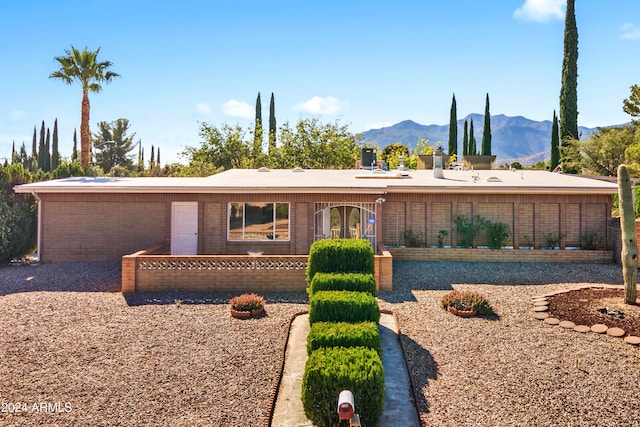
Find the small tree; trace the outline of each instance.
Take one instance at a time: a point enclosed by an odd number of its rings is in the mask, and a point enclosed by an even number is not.
[[[558,120],[556,115],[556,111],[554,109],[552,126],[551,145],[550,170],[553,172],[560,162],[559,141],[559,137]]]
[[[463,156],[465,156],[469,155],[469,147],[468,128],[468,124],[466,120],[464,121],[463,138]]]
[[[275,106],[274,95],[272,91],[270,103],[269,128],[269,133],[268,137],[269,145],[269,156],[273,156],[276,151],[276,131],[277,133],[276,125]]]
[[[471,155],[477,155],[476,140],[474,136],[474,131],[473,118],[470,119],[469,136],[469,141],[468,154]]]

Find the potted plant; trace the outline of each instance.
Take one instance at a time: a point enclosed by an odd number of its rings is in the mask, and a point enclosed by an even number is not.
[[[443,229],[439,231],[437,239],[438,244],[437,247],[439,248],[443,248],[444,246],[445,240],[449,234],[448,230]]]
[[[519,249],[529,250],[533,250],[534,248],[534,243],[532,239],[531,239],[529,235],[524,235],[523,238],[525,245],[521,246],[519,246]]]
[[[471,317],[476,315],[485,316],[489,316],[494,314],[494,310],[488,300],[480,293],[473,291],[464,291],[452,290],[443,296],[441,303],[442,308],[456,315],[463,317]]]
[[[581,236],[581,244],[583,249],[588,250],[598,250],[600,245],[600,239],[596,231],[589,231]]]
[[[550,233],[543,234],[547,244],[547,246],[543,247],[540,248],[542,249],[555,249],[555,250],[559,249],[559,245],[561,241],[561,239],[566,236],[563,234],[550,232]]]
[[[233,317],[243,319],[254,317],[259,315],[264,312],[265,301],[263,297],[253,293],[247,293],[234,297],[230,301],[230,312]]]
[[[459,215],[455,218],[456,228],[462,248],[471,248],[476,234],[478,230],[478,225],[473,222],[473,219],[468,218],[462,215]]]

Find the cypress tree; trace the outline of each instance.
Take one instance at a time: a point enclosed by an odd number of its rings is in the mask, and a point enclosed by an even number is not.
[[[448,154],[451,155],[457,154],[457,107],[456,103],[455,94],[453,94],[452,102],[451,106],[450,115],[449,136],[448,145]]]
[[[276,146],[276,127],[275,104],[273,91],[271,95],[270,105],[269,128],[268,143],[269,141],[269,157],[273,156],[275,154]]]
[[[157,154],[157,159],[156,164],[159,168],[161,163],[160,160],[160,147],[158,147]]]
[[[76,129],[74,127],[73,141],[73,145],[72,154],[71,158],[72,162],[78,160],[77,139]]]
[[[476,141],[474,135],[473,117],[470,120],[469,136],[468,149],[468,154],[471,155],[476,155],[477,150],[476,145]]]
[[[138,170],[142,170],[144,162],[143,161],[143,157],[142,150],[141,139],[139,139],[138,144],[139,149],[138,151],[137,166]]]
[[[260,160],[260,156],[262,152],[263,133],[262,124],[262,114],[261,99],[260,92],[258,92],[256,103],[254,139],[253,150],[252,155],[254,162],[254,166],[257,167]]]
[[[481,155],[491,155],[491,142],[492,138],[491,131],[491,124],[489,102],[489,97],[488,92],[486,96],[486,101],[484,121],[484,125],[482,141],[482,148]]]
[[[38,151],[38,169],[44,170],[45,168],[45,132],[45,128],[44,121],[42,121],[40,132],[40,137]]]
[[[51,166],[51,170],[55,170],[58,167],[60,158],[58,144],[58,134],[57,117],[54,122],[54,127],[52,139],[52,145]]]
[[[567,0],[564,35],[564,52],[562,68],[562,84],[560,96],[559,122],[560,140],[563,145],[570,139],[579,139],[578,126],[577,85],[578,36],[574,6],[575,0]],[[575,170],[565,170],[565,172],[575,173]]]
[[[51,170],[51,147],[50,132],[49,128],[47,128],[46,133],[45,152],[44,167],[43,169],[48,172],[52,171]]]
[[[560,162],[559,145],[559,136],[558,121],[555,109],[553,115],[552,129],[551,142],[550,169],[550,171],[554,171]]]
[[[29,161],[29,170],[33,172],[36,170],[36,166],[38,161],[37,140],[37,132],[35,124],[34,127],[32,142],[32,146],[31,155]]]
[[[469,149],[468,128],[468,124],[467,120],[464,121],[463,140],[463,156],[467,156],[469,153]]]
[[[11,160],[11,164],[15,163],[16,161],[17,154],[15,148],[15,140],[13,140],[12,149]]]
[[[151,148],[150,165],[150,169],[153,169],[154,167],[154,163],[155,155],[154,150],[155,152],[154,146],[153,144]]]

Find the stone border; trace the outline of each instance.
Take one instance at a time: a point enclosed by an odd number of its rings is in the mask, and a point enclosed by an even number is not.
[[[535,319],[540,320],[545,324],[573,330],[580,333],[585,333],[590,332],[598,334],[605,334],[612,337],[622,338],[625,343],[636,346],[640,346],[640,337],[632,335],[627,335],[623,329],[616,327],[610,328],[603,324],[587,325],[577,325],[573,322],[552,317],[548,314],[548,299],[560,294],[586,289],[624,289],[624,287],[619,285],[601,285],[599,286],[586,286],[556,291],[537,296],[531,298],[533,306],[532,312]]]

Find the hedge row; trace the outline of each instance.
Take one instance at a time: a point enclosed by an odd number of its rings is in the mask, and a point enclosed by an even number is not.
[[[309,287],[311,294],[321,291],[330,290],[339,291],[343,290],[365,292],[375,296],[376,292],[376,284],[374,275],[370,273],[323,273],[319,272],[314,275]]]
[[[302,389],[302,397],[306,416],[315,426],[326,427],[339,425],[337,410],[337,397],[342,390],[348,389],[355,395],[355,408],[363,425],[374,426],[382,413],[384,402],[384,369],[379,355],[372,349],[361,347],[344,348],[340,346],[316,349],[308,358],[303,378]]]
[[[306,274],[307,278],[307,283],[311,283],[314,276],[317,272],[332,273],[374,273],[374,254],[372,245],[367,239],[327,239],[316,241],[311,245]]]
[[[309,314],[309,321],[311,325],[317,322],[349,322],[351,323],[369,321],[378,323],[380,318],[380,311],[376,298],[368,293],[349,291],[318,291],[312,295],[310,299]]]
[[[356,239],[319,240],[312,243],[307,270],[310,297],[309,318],[311,326],[307,341],[308,358],[302,385],[302,400],[306,416],[315,426],[329,427],[338,426],[337,401],[339,393],[344,390],[351,390],[355,399],[356,411],[364,425],[374,425],[382,413],[384,402],[384,372],[380,355],[381,350],[378,326],[380,311],[375,295],[374,263],[373,248],[367,240]]]
[[[362,347],[371,348],[381,355],[381,346],[379,332],[377,323],[371,322],[350,323],[344,322],[316,322],[311,326],[307,341],[307,354],[309,355],[316,349],[326,347]]]

